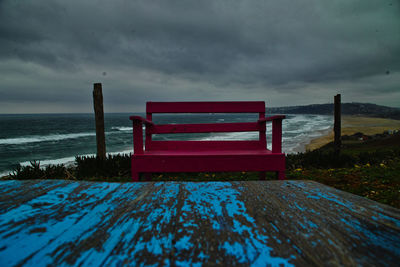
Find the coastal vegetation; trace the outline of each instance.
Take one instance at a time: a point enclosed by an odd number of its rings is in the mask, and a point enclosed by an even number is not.
[[[342,149],[340,155],[335,154],[332,142],[316,150],[303,153],[289,154],[286,161],[287,169],[286,173],[287,179],[306,180],[312,180],[389,205],[400,208],[400,133],[369,136],[359,133],[351,136],[344,136]],[[52,165],[41,167],[39,162],[33,162],[28,166],[19,166],[8,176],[2,179],[61,179],[116,182],[131,182],[130,167],[130,155],[108,155],[105,160],[94,157],[76,157],[74,166]],[[152,181],[210,181],[255,180],[259,179],[257,172],[240,172],[236,173],[156,173],[152,175]],[[267,179],[275,179],[274,173],[267,173]]]
[[[400,108],[389,107],[368,103],[341,103],[341,115],[351,115],[381,118],[400,119]],[[313,104],[309,105],[299,106],[277,107],[267,108],[267,113],[274,114],[309,114],[332,115],[333,113],[334,107],[332,103],[327,104]]]

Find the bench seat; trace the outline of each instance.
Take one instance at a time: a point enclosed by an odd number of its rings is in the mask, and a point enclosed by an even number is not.
[[[239,156],[248,155],[248,156],[253,155],[267,155],[274,154],[269,150],[260,149],[258,150],[236,150],[214,151],[209,151],[211,150],[203,151],[172,151],[168,150],[162,151],[144,151],[143,154],[139,155],[134,155],[137,156],[168,156],[166,157],[172,156],[170,157],[179,156],[222,156],[235,155]]]

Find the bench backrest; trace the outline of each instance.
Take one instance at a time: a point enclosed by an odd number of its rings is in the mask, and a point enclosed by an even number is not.
[[[259,149],[266,148],[266,130],[265,123],[251,122],[244,122],[240,123],[212,123],[190,124],[172,124],[156,125],[152,127],[146,127],[146,139],[145,143],[147,151],[156,150],[179,150],[186,151],[190,150],[205,151],[210,149],[215,150]],[[146,102],[146,118],[152,121],[152,115],[156,113],[259,113],[259,119],[265,118],[265,101],[249,101],[245,102]],[[229,132],[248,132],[251,131],[259,131],[259,140],[223,141],[152,141],[152,134],[189,133]]]

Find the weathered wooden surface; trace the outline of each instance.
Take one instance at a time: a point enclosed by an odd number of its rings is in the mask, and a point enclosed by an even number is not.
[[[26,265],[35,266],[54,265],[113,266],[143,264],[183,266],[192,265],[245,265],[264,266],[269,263],[273,265],[310,265],[318,266],[341,265],[349,266],[358,265],[397,265],[400,261],[400,211],[396,209],[310,181],[203,182],[127,183],[108,183],[47,181],[4,181],[0,183],[0,266]]]

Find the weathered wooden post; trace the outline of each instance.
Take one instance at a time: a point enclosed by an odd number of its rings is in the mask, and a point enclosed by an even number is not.
[[[102,84],[100,83],[94,83],[93,97],[95,116],[96,131],[97,153],[97,157],[103,159],[107,158],[106,157],[105,132],[104,127],[104,118],[103,103],[102,88]]]
[[[336,154],[338,155],[340,154],[341,144],[341,94],[336,94],[338,95],[334,96],[334,149]]]

